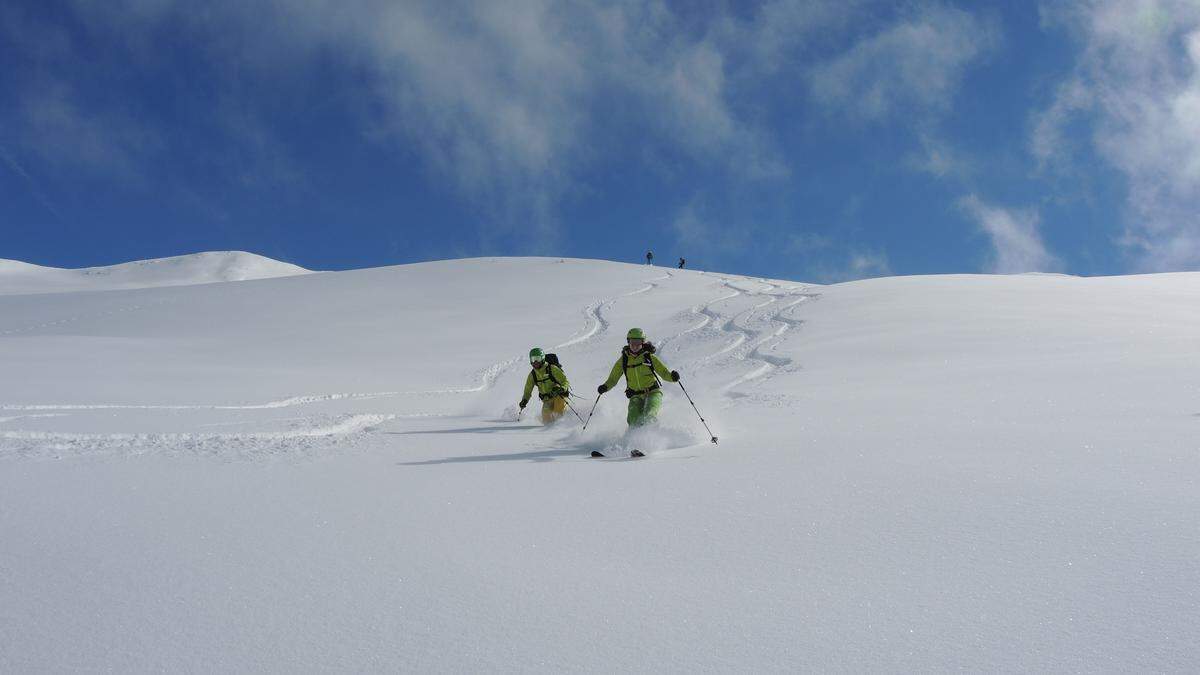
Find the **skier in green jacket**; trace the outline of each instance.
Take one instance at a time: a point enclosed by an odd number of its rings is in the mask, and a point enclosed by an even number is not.
[[[666,381],[677,382],[681,379],[678,371],[671,371],[654,353],[654,347],[646,341],[644,331],[639,328],[631,328],[627,335],[627,343],[613,367],[607,381],[598,387],[598,392],[602,394],[613,388],[623,375],[626,377],[628,405],[627,420],[628,426],[635,427],[651,423],[657,419],[663,397],[659,376]]]
[[[543,424],[550,424],[566,413],[570,385],[565,374],[559,366],[549,362],[542,348],[536,347],[530,350],[529,357],[532,369],[527,377],[522,398],[518,405],[522,411],[529,402],[534,386],[538,388],[538,396],[542,403],[541,417]]]

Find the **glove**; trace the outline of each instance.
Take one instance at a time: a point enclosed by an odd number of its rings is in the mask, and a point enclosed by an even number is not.
[[[599,392],[598,393],[602,395],[603,394],[607,391],[608,391],[608,387],[604,384],[600,384],[597,390]]]
[[[672,370],[670,374],[673,382],[679,382],[681,378],[680,379],[680,374],[676,371]]]
[[[519,408],[522,410],[526,407],[528,403],[528,399],[522,399],[519,403]]]
[[[552,396],[557,397],[561,397],[565,398],[568,394],[567,395],[567,391],[561,388],[555,388],[552,392]]]

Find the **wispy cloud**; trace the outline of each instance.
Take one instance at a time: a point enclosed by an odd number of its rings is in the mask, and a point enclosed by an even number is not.
[[[989,272],[1000,274],[1035,272],[1054,272],[1062,269],[1062,262],[1048,250],[1039,231],[1039,220],[1037,212],[1008,209],[987,204],[973,194],[959,201],[960,207],[975,220],[980,229],[989,237],[992,248],[992,256],[986,268]]]
[[[827,235],[820,234],[813,232],[799,232],[788,235],[785,246],[788,253],[804,255],[826,250],[834,245],[833,238]]]
[[[746,249],[753,236],[753,227],[732,227],[707,215],[701,200],[697,198],[680,209],[670,224],[676,240],[676,244],[682,251],[720,251],[724,253],[740,252]]]
[[[930,3],[873,35],[864,38],[843,54],[812,70],[809,85],[816,99],[834,111],[868,120],[881,120],[893,114],[941,114],[949,108],[968,66],[998,46],[1000,33],[995,25],[963,10]]]
[[[263,0],[201,8],[181,0],[115,0],[103,4],[77,0],[71,5],[97,41],[114,43],[126,57],[153,67],[157,46],[178,33],[205,51],[211,68],[215,119],[231,140],[245,145],[248,161],[235,173],[253,176],[287,175],[294,168],[284,145],[272,138],[251,107],[222,105],[239,91],[223,85],[223,73],[243,89],[285,80],[315,64],[342,69],[362,81],[360,100],[354,101],[366,139],[395,142],[406,153],[416,147],[435,177],[472,199],[486,212],[554,234],[553,213],[563,196],[586,187],[585,170],[636,141],[641,153],[728,171],[729,180],[768,180],[787,175],[787,165],[765,127],[737,106],[733,80],[763,76],[757,60],[774,57],[745,47],[738,38],[762,35],[781,46],[789,39],[766,15],[783,17],[790,28],[831,19],[830,12],[782,12],[787,3],[768,2],[749,22],[718,11],[698,24],[656,0],[631,0],[614,3],[559,3],[543,0],[509,3],[480,3],[463,0],[365,1],[349,5],[331,0],[280,3]],[[107,163],[131,174],[137,147],[152,139],[133,139],[114,105],[88,117],[76,114],[68,78],[32,97],[47,115],[27,116],[29,140],[47,153],[63,158],[57,138],[79,140],[78,163],[94,167]],[[811,5],[828,9],[837,4],[823,0]]]
[[[805,265],[805,275],[817,283],[839,283],[863,279],[890,276],[893,272],[886,252],[875,250],[850,250],[837,253],[829,251]]]
[[[1031,151],[1044,167],[1068,170],[1076,158],[1078,135],[1069,132],[1080,127],[1090,130],[1084,141],[1124,176],[1128,184],[1126,231],[1121,240],[1139,270],[1175,270],[1200,268],[1200,5],[1191,0],[1160,0],[1133,2],[1118,0],[1044,3],[1042,10],[1045,26],[1066,29],[1081,47],[1074,71],[1058,89],[1053,101],[1035,116],[1030,138]]]
[[[342,121],[353,116],[363,137],[427,168],[430,181],[468,198],[482,214],[481,248],[519,227],[538,233],[532,240],[553,245],[561,203],[593,189],[591,169],[617,159],[660,167],[669,180],[688,172],[734,186],[788,176],[797,160],[787,154],[780,134],[788,127],[774,118],[785,86],[814,96],[832,113],[865,121],[905,120],[920,146],[909,165],[939,175],[953,174],[968,162],[935,134],[936,121],[948,113],[970,67],[996,48],[1000,32],[991,20],[935,2],[916,2],[899,11],[881,0],[768,0],[749,9],[719,4],[700,16],[659,0],[559,3],[546,0],[501,3],[460,0],[388,0],[219,3],[205,8],[180,0],[71,0],[77,22],[96,44],[113,46],[145,74],[154,72],[159,48],[185,39],[189,55],[196,50],[211,98],[203,103],[223,149],[200,162],[236,186],[295,180],[306,171],[297,158],[306,153],[269,122],[274,111],[260,103],[318,66],[333,80],[355,80],[354,101],[336,101]],[[60,38],[44,57],[51,64],[23,94],[22,137],[46,161],[74,165],[105,175],[147,174],[158,156],[179,154],[170,121],[127,109],[115,97],[86,100],[71,62],[82,59]],[[669,225],[680,240],[737,243],[728,231],[754,228],[718,226],[705,208],[685,206]],[[887,257],[869,252],[837,261],[838,275],[888,271]],[[305,93],[299,105],[323,105],[300,85],[287,94]]]
[[[886,276],[891,274],[891,269],[887,254],[875,251],[873,252],[855,252],[851,254],[847,270],[850,277],[855,278],[862,278]]]
[[[17,159],[7,147],[0,145],[0,157],[9,168],[25,182],[30,193],[34,198],[41,205],[60,222],[64,220],[59,209],[47,196],[36,180]]]
[[[927,129],[918,134],[919,148],[908,155],[906,164],[914,169],[940,178],[957,180],[963,182],[975,175],[976,169],[975,162],[965,153],[959,150],[952,144]]]
[[[929,1],[908,6],[894,21],[867,35],[839,55],[811,69],[807,82],[814,99],[831,115],[869,125],[887,125],[909,135],[912,148],[899,163],[906,168],[953,182],[956,186],[971,185],[975,171],[975,160],[951,142],[942,131],[943,121],[953,113],[954,105],[970,69],[996,52],[1004,41],[1000,24],[994,18]],[[822,274],[835,280],[891,274],[886,256],[880,253],[851,254],[848,263],[824,270]]]
[[[56,79],[44,79],[27,88],[23,93],[19,114],[14,123],[20,130],[19,141],[27,151],[38,155],[45,161],[57,167],[75,166],[102,173],[110,178],[129,183],[141,183],[145,180],[146,159],[162,149],[163,141],[158,132],[141,125],[130,115],[117,107],[101,111],[84,111],[73,88],[68,82]]]

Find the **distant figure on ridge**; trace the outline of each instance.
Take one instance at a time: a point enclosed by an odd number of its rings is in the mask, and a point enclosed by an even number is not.
[[[523,396],[518,406],[522,411],[529,402],[533,388],[537,386],[539,398],[542,402],[541,417],[543,424],[549,424],[560,418],[566,411],[569,392],[569,383],[555,354],[547,354],[540,348],[536,347],[530,350],[529,357],[532,369],[526,380]]]
[[[661,382],[659,376],[670,382],[678,382],[680,378],[679,372],[670,370],[655,354],[655,347],[646,340],[644,330],[632,327],[627,334],[627,343],[613,367],[607,381],[598,387],[598,393],[603,394],[614,387],[624,374],[627,386],[625,393],[628,399],[627,423],[631,428],[656,422],[662,402]]]
[[[653,263],[653,255],[652,251],[647,250],[646,257],[647,265],[652,265]]]
[[[684,269],[686,262],[685,258],[681,257],[679,259],[678,265],[678,269]]]

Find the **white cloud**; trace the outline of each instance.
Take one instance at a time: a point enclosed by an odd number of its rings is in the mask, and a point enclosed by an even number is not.
[[[1074,150],[1069,131],[1073,123],[1090,125],[1090,145],[1127,179],[1127,230],[1121,241],[1132,255],[1135,267],[1142,270],[1194,269],[1200,267],[1200,5],[1191,0],[1091,0],[1087,2],[1061,2],[1042,7],[1045,25],[1065,27],[1081,46],[1076,67],[1047,108],[1035,116],[1030,149],[1043,165],[1054,167],[1069,166]]]
[[[351,11],[341,2],[316,0],[282,9],[298,45],[318,45],[359,66],[368,76],[382,112],[371,121],[378,131],[405,144],[416,142],[438,174],[453,181],[463,192],[491,206],[502,203],[521,216],[532,210],[543,216],[545,231],[556,201],[578,186],[589,165],[614,154],[656,148],[708,166],[726,167],[737,180],[770,178],[786,174],[785,165],[760,127],[736,113],[730,101],[728,45],[706,32],[684,31],[683,20],[656,0],[565,4],[539,0],[515,3],[442,2],[438,1],[359,3]]]
[[[671,224],[671,229],[675,235],[677,247],[682,251],[720,251],[728,253],[744,250],[753,236],[750,227],[730,227],[703,215],[703,208],[698,199],[680,209]],[[692,253],[694,257],[700,253]]]
[[[853,278],[864,278],[886,276],[891,274],[890,264],[885,253],[879,252],[853,252],[850,257],[848,271]]]
[[[840,56],[811,70],[809,85],[816,99],[833,110],[871,120],[883,119],[895,112],[937,114],[948,110],[968,66],[999,45],[999,31],[993,24],[964,11],[939,5],[925,5],[911,16],[902,19],[878,33],[863,39]]]
[[[181,44],[205,50],[201,60],[212,66],[212,121],[240,151],[226,154],[238,163],[223,175],[249,185],[272,179],[292,180],[301,169],[263,111],[245,103],[247,89],[296,94],[285,89],[315,63],[361,81],[361,98],[335,103],[360,112],[361,131],[372,140],[395,143],[405,157],[415,154],[431,169],[431,177],[474,199],[483,212],[554,237],[556,207],[567,196],[588,191],[588,169],[616,156],[663,167],[671,176],[682,167],[717,171],[729,182],[778,178],[790,170],[763,110],[786,77],[802,71],[887,3],[871,0],[768,0],[749,13],[717,10],[702,17],[678,12],[659,0],[563,3],[541,0],[504,3],[461,0],[364,0],[349,4],[332,0],[257,0],[200,7],[182,0],[74,0],[74,10],[96,44],[107,44],[153,73],[160,48]],[[910,105],[940,113],[949,103],[966,67],[995,43],[992,25],[961,11],[928,4],[869,37],[813,75],[837,106],[842,85],[849,96],[866,96],[877,113]],[[44,153],[66,159],[55,133],[79,139],[79,163],[101,171],[105,162],[128,174],[160,144],[174,141],[169,129],[132,125],[119,103],[90,101],[85,115],[70,86],[70,68],[59,68],[61,88],[30,97],[54,113],[28,128],[27,140]],[[948,171],[949,152],[928,152],[931,170]]]
[[[42,79],[23,91],[18,113],[10,122],[19,129],[18,142],[29,152],[37,155],[53,166],[80,166],[128,183],[139,184],[145,181],[144,162],[162,148],[162,140],[158,133],[139,124],[126,110],[117,107],[91,113],[82,109],[72,85],[57,79]]]
[[[1061,261],[1048,250],[1042,239],[1038,229],[1039,219],[1036,212],[1006,209],[987,204],[973,194],[960,200],[959,205],[973,218],[990,239],[993,255],[985,271],[1000,274],[1058,271],[1062,269]]]
[[[832,237],[812,232],[800,232],[789,235],[784,249],[791,253],[802,254],[807,254],[830,248],[834,243]]]
[[[911,167],[919,171],[931,174],[939,178],[953,178],[961,181],[975,174],[975,165],[967,155],[959,151],[951,144],[930,131],[923,131],[919,134],[920,150],[909,155],[907,163]]]
[[[892,272],[887,254],[881,251],[867,250],[852,250],[842,255],[835,256],[827,255],[806,266],[807,274],[820,283],[838,283],[863,279],[890,276]]]
[[[362,80],[362,98],[354,102],[369,138],[391,140],[406,149],[416,147],[437,176],[478,201],[487,211],[553,231],[548,221],[557,201],[582,185],[587,168],[600,159],[634,150],[724,169],[733,180],[775,178],[788,172],[766,129],[735,107],[730,75],[747,73],[745,38],[778,30],[783,24],[764,22],[788,3],[769,3],[748,23],[718,11],[700,21],[676,13],[659,0],[565,3],[542,0],[503,3],[460,0],[364,1],[348,4],[333,0],[255,1],[202,8],[182,0],[114,0],[104,3],[75,0],[74,9],[97,38],[117,42],[125,55],[153,66],[156,48],[178,33],[203,46],[208,61],[244,82],[270,86],[319,61],[347,68]],[[231,138],[245,138],[267,165],[287,165],[285,154],[249,109],[232,105],[232,113],[217,111]],[[785,24],[796,29],[804,22],[825,21],[834,2],[820,0],[826,14],[793,12]],[[786,36],[772,33],[776,44],[785,44]],[[218,102],[230,92],[217,91]]]
[[[37,181],[5,146],[0,145],[0,157],[9,168],[25,182],[30,193],[33,197],[39,203],[60,222],[64,221],[60,211],[53,202],[49,199],[41,188]]]

